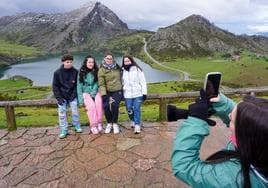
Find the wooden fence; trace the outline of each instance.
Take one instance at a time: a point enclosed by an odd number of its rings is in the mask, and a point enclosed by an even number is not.
[[[14,108],[16,107],[29,106],[43,106],[56,105],[57,101],[54,99],[43,99],[39,100],[29,100],[7,101],[0,101],[0,107],[6,108],[5,109],[6,119],[7,123],[7,127],[9,131],[16,130],[16,120]],[[160,121],[165,121],[166,119],[166,106],[168,101],[172,99],[181,98],[194,98],[198,96],[199,92],[195,91],[197,92],[180,92],[176,93],[160,94],[149,94],[146,99],[153,100],[159,100],[159,117]],[[247,94],[254,95],[258,93],[268,93],[268,87],[259,87],[257,88],[245,88],[235,89],[223,91],[224,94],[229,96],[234,95],[245,95]]]

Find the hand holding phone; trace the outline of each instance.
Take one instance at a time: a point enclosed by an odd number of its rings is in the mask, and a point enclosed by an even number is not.
[[[219,88],[221,79],[221,73],[219,72],[210,72],[206,74],[204,85],[204,89],[209,100],[210,99],[218,96],[219,92]]]

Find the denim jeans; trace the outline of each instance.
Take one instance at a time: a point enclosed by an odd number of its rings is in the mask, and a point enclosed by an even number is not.
[[[58,104],[58,110],[59,122],[59,126],[61,130],[68,130],[68,126],[67,109],[67,105],[69,104],[72,116],[72,125],[80,125],[80,121],[78,105],[77,99],[76,97],[73,101],[69,101],[69,102],[65,100],[63,104],[61,105]]]
[[[127,98],[125,99],[126,109],[128,113],[128,115],[131,121],[134,121],[135,125],[140,125],[141,121],[141,104],[143,101],[143,99],[141,95],[140,97],[132,98]]]
[[[107,92],[107,95],[105,99],[103,99],[103,103],[104,113],[108,124],[109,123],[117,123],[118,119],[119,112],[119,108],[120,102],[123,98],[123,94],[121,90],[119,91],[111,92]]]

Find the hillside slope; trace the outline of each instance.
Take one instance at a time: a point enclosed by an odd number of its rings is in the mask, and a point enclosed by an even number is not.
[[[233,53],[234,51],[247,50],[252,52],[261,53],[263,54],[268,52],[268,38],[261,36],[251,36],[243,35],[239,36],[224,30],[218,27],[211,23],[205,18],[199,15],[192,15],[177,23],[173,25],[164,28],[160,28],[148,41],[148,48],[152,53],[159,54],[164,53],[171,56],[201,56],[210,55],[216,52],[229,53]]]
[[[25,13],[23,13],[13,16],[0,17],[0,31],[1,37],[7,40],[13,41],[17,43],[35,47],[51,52],[55,52],[67,50],[78,51],[97,48],[103,45],[108,39],[124,34],[131,33],[131,30],[129,30],[127,24],[123,23],[110,9],[98,2],[90,2],[82,7],[72,11],[60,14]]]

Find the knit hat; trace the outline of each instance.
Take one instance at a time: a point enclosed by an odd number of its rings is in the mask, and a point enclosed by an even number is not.
[[[70,54],[66,54],[62,56],[61,61],[63,62],[67,60],[73,60],[73,56]]]

